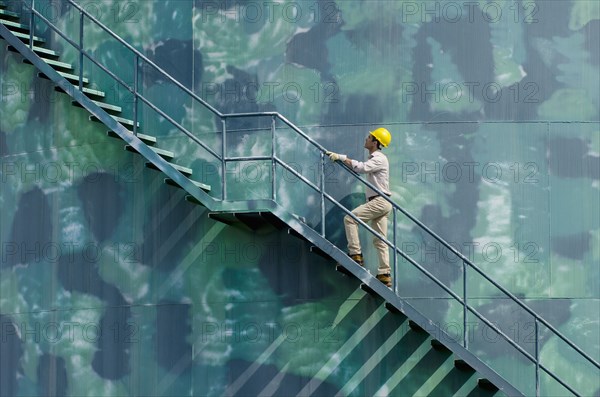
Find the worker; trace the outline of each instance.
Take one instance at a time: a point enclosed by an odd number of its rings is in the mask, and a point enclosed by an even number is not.
[[[351,159],[346,155],[332,152],[326,152],[332,161],[340,161],[358,173],[367,173],[367,181],[388,197],[392,195],[389,186],[389,163],[386,155],[382,153],[381,149],[386,147],[390,144],[392,136],[386,128],[378,128],[369,132],[365,140],[364,147],[369,153],[368,161],[362,162]],[[387,225],[389,214],[392,209],[391,202],[370,188],[366,186],[366,202],[353,210],[352,214],[364,222],[371,222],[371,228],[384,237],[387,237]],[[358,231],[358,222],[347,214],[344,218],[345,231],[348,242],[348,256],[363,267],[364,263]],[[388,287],[392,287],[392,278],[390,272],[388,245],[377,237],[373,237],[373,242],[378,254],[379,265],[376,278]]]

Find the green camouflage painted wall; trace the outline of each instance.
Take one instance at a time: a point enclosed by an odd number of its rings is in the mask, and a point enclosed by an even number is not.
[[[600,6],[594,1],[277,1],[133,1],[81,1],[83,7],[217,109],[227,112],[279,111],[327,148],[363,159],[363,136],[374,126],[386,125],[395,137],[387,153],[391,161],[394,198],[598,360],[600,353],[600,110],[599,49]],[[3,45],[0,49],[1,260],[0,265],[0,395],[335,395],[460,395],[472,379],[450,380],[448,363],[423,349],[424,337],[409,334],[406,323],[390,314],[333,270],[333,264],[309,252],[307,245],[282,232],[266,229],[257,234],[210,220],[205,209],[185,201],[183,193],[169,186],[136,155],[123,150],[123,142],[106,137],[103,125],[88,121],[88,115]],[[140,72],[143,93],[216,150],[220,150],[219,121],[149,69]],[[397,282],[402,295],[452,334],[463,310],[403,259],[399,261]],[[531,353],[532,320],[478,277],[470,276],[469,293],[479,308]],[[456,291],[462,291],[461,264],[402,218],[397,229],[403,249]],[[180,140],[165,120],[142,108],[142,128],[153,133],[218,191],[219,174],[207,152]],[[472,344],[496,344],[485,358],[531,395],[533,367],[473,319],[470,325]],[[545,364],[593,395],[600,393],[599,375],[552,338],[543,339],[540,351]],[[229,198],[261,198],[269,194],[269,170],[262,162],[245,162],[228,169]],[[85,28],[85,47],[126,82],[134,81],[133,58],[99,29]],[[228,124],[228,154],[239,156],[269,154],[268,129],[263,124],[240,121]],[[297,181],[281,173],[280,201],[315,226],[320,220],[311,195]],[[306,177],[315,181],[316,158],[285,129],[279,130],[278,151]],[[362,190],[345,174],[333,167],[325,180],[332,195],[350,207],[362,200]],[[131,116],[132,98],[96,67],[88,66],[85,73]],[[79,32],[79,16],[63,3],[37,3],[50,20],[71,33]],[[344,247],[341,213],[330,208],[325,221],[329,239]],[[67,62],[77,62],[77,53],[57,37],[42,31]],[[542,378],[543,395],[565,395],[550,379]],[[375,272],[375,255],[369,247],[365,252],[371,272]]]

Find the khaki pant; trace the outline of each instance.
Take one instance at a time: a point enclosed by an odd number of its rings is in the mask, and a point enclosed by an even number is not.
[[[392,209],[392,205],[385,199],[379,196],[356,208],[352,212],[355,216],[366,223],[370,223],[373,230],[385,237],[387,236],[387,223],[389,214]],[[347,214],[344,219],[345,230],[348,243],[348,253],[351,255],[362,253],[359,237],[359,223]],[[379,261],[378,274],[390,274],[389,257],[389,246],[378,238],[374,236],[373,243],[377,251]]]

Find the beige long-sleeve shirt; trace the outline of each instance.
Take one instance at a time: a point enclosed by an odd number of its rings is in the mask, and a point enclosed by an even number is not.
[[[384,193],[389,196],[391,192],[389,188],[389,163],[387,158],[381,151],[377,150],[371,154],[366,162],[360,162],[356,160],[352,160],[352,167],[355,172],[360,173],[367,173],[367,181]],[[379,195],[369,187],[366,187],[366,197],[369,198]]]

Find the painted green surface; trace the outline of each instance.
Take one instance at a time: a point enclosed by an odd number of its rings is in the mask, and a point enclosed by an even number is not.
[[[595,358],[600,357],[600,211],[600,146],[598,60],[598,9],[594,1],[486,2],[461,7],[458,21],[453,3],[394,1],[285,2],[230,2],[176,1],[106,2],[86,4],[89,11],[209,103],[226,112],[278,110],[326,147],[363,159],[362,141],[369,128],[385,123],[395,136],[389,151],[395,200],[467,254],[495,280],[519,296]],[[137,155],[123,151],[123,142],[106,137],[103,125],[88,121],[88,116],[3,46],[0,50],[0,154],[1,158],[0,231],[1,395],[336,395],[477,395],[476,376],[455,370],[450,356],[431,350],[428,338],[409,330],[406,320],[386,312],[381,303],[363,294],[354,283],[333,271],[333,264],[308,252],[308,246],[282,232],[265,228],[256,234],[210,220],[205,210],[185,201],[183,193],[165,184]],[[221,150],[220,122],[146,67],[139,74],[144,95],[215,150]],[[192,145],[148,107],[142,106],[142,130],[160,137],[161,147],[175,152],[179,163],[219,191],[218,163],[206,151]],[[462,310],[402,259],[397,284],[408,300],[450,332],[461,323]],[[469,274],[469,295],[481,311],[496,318],[501,327],[531,353],[531,319],[475,274]],[[449,258],[402,218],[397,233],[410,255],[462,295],[460,263]],[[496,343],[484,359],[529,394],[533,394],[532,366],[472,318],[473,345]],[[598,372],[578,359],[553,337],[541,343],[543,363],[577,384],[585,396],[599,393]],[[227,172],[230,198],[261,198],[270,195],[270,169],[259,162],[241,163]],[[228,152],[233,156],[270,154],[268,121],[229,123]],[[134,80],[133,59],[98,29],[85,29],[86,45],[126,83]],[[280,169],[280,202],[316,226],[320,221],[314,194]],[[278,153],[316,183],[317,155],[285,128],[279,128]],[[361,190],[338,168],[327,172],[327,186],[332,195],[350,207],[362,201]],[[96,67],[85,73],[131,116],[132,98]],[[49,4],[40,3],[62,29],[78,33],[78,16],[66,8],[60,15]],[[328,207],[326,226],[328,237],[344,248],[341,213]],[[564,395],[562,388],[543,376],[543,395]],[[77,63],[76,53],[57,38],[62,60]],[[374,253],[366,243],[367,266],[374,272]]]

